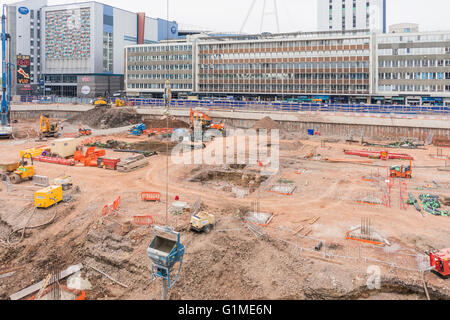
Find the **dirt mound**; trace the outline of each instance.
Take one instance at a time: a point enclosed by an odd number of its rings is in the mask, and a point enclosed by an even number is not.
[[[267,130],[276,129],[281,129],[281,125],[273,120],[269,117],[268,116],[258,121],[254,124],[252,128],[255,129],[269,129]]]
[[[303,147],[303,143],[301,141],[297,140],[298,141],[292,141],[286,140],[281,142],[280,142],[279,146],[280,150],[295,150],[295,151],[299,150]]]
[[[99,107],[95,108],[81,114],[75,116],[68,120],[68,122],[73,123],[80,122],[93,128],[116,128],[138,123],[142,123],[142,117],[138,114],[134,108],[117,108]]]
[[[189,124],[183,121],[175,119],[176,118],[169,118],[168,124],[166,119],[155,119],[147,120],[144,122],[146,126],[146,128],[189,128],[190,126]]]

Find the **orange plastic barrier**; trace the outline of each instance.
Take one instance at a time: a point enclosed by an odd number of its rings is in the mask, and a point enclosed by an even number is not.
[[[113,203],[109,205],[105,205],[102,210],[102,215],[105,216],[112,215],[116,215],[119,207],[120,201],[120,196],[118,196],[118,197]]]
[[[160,196],[162,195],[158,192],[142,192],[141,195],[141,200],[146,201],[160,201]]]
[[[134,216],[134,223],[137,225],[152,225],[154,224],[154,220],[152,216],[150,215],[146,215],[144,216]]]

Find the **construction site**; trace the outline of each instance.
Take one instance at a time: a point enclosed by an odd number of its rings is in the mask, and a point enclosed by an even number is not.
[[[355,115],[296,114],[252,111],[238,113],[220,109],[178,109],[123,107],[12,105],[11,110],[12,138],[0,140],[0,299],[22,300],[45,299],[55,300],[190,299],[196,300],[229,299],[337,299],[448,300],[450,296],[449,268],[450,210],[450,131],[448,119],[409,119],[394,115],[384,119],[374,115],[359,118]],[[244,141],[244,149],[231,149],[234,162],[177,162],[173,160],[174,149],[182,144],[187,160],[197,154],[216,154],[221,147],[229,155],[231,147],[225,141],[231,139],[237,145]],[[254,151],[250,139],[261,143],[261,133],[267,133],[270,157]],[[195,139],[193,129],[199,127],[201,139]],[[205,135],[210,129],[220,133],[212,137]],[[245,161],[236,161],[243,153]]]

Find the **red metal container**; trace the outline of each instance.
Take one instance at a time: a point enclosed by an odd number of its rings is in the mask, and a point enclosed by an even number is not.
[[[99,167],[112,170],[117,170],[117,165],[120,161],[120,158],[99,158],[98,161],[98,167]]]

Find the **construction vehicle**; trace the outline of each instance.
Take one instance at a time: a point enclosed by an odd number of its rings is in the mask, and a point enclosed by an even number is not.
[[[122,107],[127,106],[129,105],[126,93],[125,91],[119,91],[113,94],[113,98],[115,98],[115,107]]]
[[[149,160],[143,155],[142,154],[138,154],[120,161],[117,165],[117,171],[122,172],[129,172],[146,166],[149,164]]]
[[[409,166],[398,165],[390,167],[390,177],[395,178],[402,178],[411,179],[412,177],[412,164],[410,159],[410,163]]]
[[[62,201],[63,200],[62,187],[61,185],[52,185],[40,190],[35,192],[35,207],[38,208],[48,208]]]
[[[35,172],[32,155],[28,153],[23,155],[20,164],[20,166],[13,171],[10,175],[10,180],[12,184],[17,184],[27,180],[31,180],[35,174]],[[28,165],[27,161],[24,160],[27,155],[29,157],[31,161],[31,165]]]
[[[191,215],[190,226],[190,230],[192,230],[198,232],[203,232],[208,233],[215,227],[216,221],[215,216],[212,214],[202,211],[192,216]]]
[[[94,98],[93,105],[96,107],[100,107],[105,106],[109,107],[111,106],[106,97],[98,96],[95,100]]]
[[[41,115],[40,118],[40,138],[47,137],[45,138],[52,137],[57,137],[61,134],[59,133],[60,127],[58,123],[51,123],[48,115]]]
[[[115,106],[118,107],[122,107],[127,105],[127,102],[126,101],[119,98],[116,98],[115,102]]]
[[[79,132],[79,136],[88,136],[92,135],[92,131],[91,129],[83,128],[80,122],[78,132]]]
[[[450,278],[450,248],[447,248],[442,250],[438,252],[431,252],[430,255],[430,266],[434,268],[433,272],[442,277],[446,279]]]
[[[138,136],[142,135],[146,129],[146,125],[141,123],[134,126],[129,130],[129,134],[133,135]]]
[[[202,126],[202,131],[205,131],[211,129],[216,129],[223,132],[225,129],[225,125],[222,123],[219,124],[213,123],[209,116],[203,112],[199,111],[194,111],[192,108],[190,111],[190,119],[191,129],[194,130],[196,124],[198,123]]]
[[[10,64],[7,60],[8,55],[7,54],[7,40],[11,39],[10,35],[6,31],[6,19],[5,10],[7,7],[6,3],[3,5],[2,22],[2,31],[1,35],[2,47],[2,94],[0,114],[0,138],[12,138],[12,128],[9,122],[10,113],[9,106],[10,101],[11,97],[11,83],[12,85],[11,76]],[[7,98],[7,87],[9,91],[9,95]],[[7,71],[8,73],[8,79],[7,76]]]

